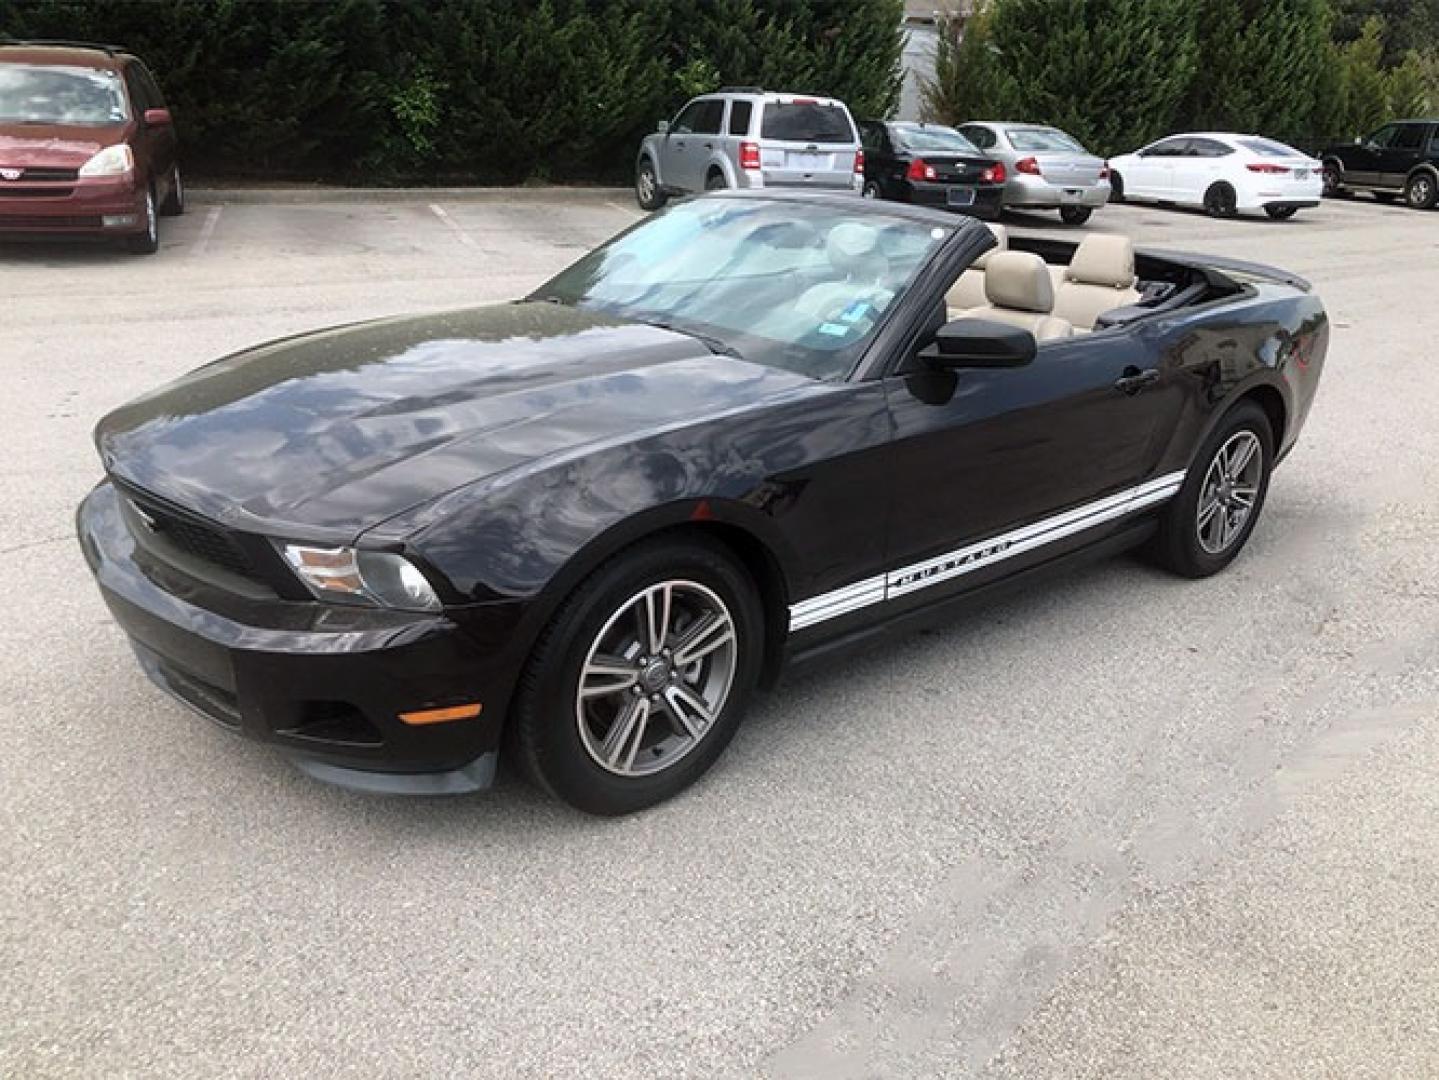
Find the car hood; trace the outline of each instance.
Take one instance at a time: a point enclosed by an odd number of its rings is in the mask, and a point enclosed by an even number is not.
[[[129,125],[123,124],[92,126],[25,124],[0,121],[0,165],[22,167],[78,168],[101,149],[125,141]]]
[[[213,363],[107,415],[95,438],[108,472],[117,479],[233,527],[299,538],[352,536],[459,487],[547,458],[638,436],[821,385],[802,376],[715,354],[687,335],[552,304],[520,303],[363,323],[284,339]]]

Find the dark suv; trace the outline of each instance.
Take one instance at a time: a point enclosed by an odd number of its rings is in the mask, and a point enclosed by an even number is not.
[[[1369,191],[1382,201],[1389,201],[1402,195],[1408,205],[1417,209],[1428,209],[1439,203],[1439,119],[1395,121],[1385,125],[1365,138],[1356,139],[1354,143],[1329,147],[1322,154],[1325,194],[1334,195],[1352,191]]]
[[[67,43],[20,42],[0,44],[0,234],[74,234],[121,237],[131,250],[147,254],[158,249],[158,215],[183,212],[184,192],[177,160],[177,141],[171,115],[152,75],[139,59],[116,47]]]

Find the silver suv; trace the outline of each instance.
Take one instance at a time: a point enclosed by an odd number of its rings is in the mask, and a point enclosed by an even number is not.
[[[714,189],[779,187],[860,193],[863,186],[863,154],[852,117],[843,102],[828,98],[767,92],[758,88],[727,88],[692,99],[671,122],[660,121],[656,133],[644,138],[636,161],[636,197],[643,210],[659,209],[669,196]]]

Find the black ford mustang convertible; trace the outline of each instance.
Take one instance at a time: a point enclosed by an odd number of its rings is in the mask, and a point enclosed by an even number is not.
[[[78,510],[79,539],[107,602],[153,681],[217,723],[283,749],[313,776],[378,791],[460,792],[488,785],[501,750],[547,790],[592,813],[628,812],[673,795],[706,771],[734,734],[750,692],[783,668],[884,629],[910,626],[997,584],[1029,576],[1067,559],[1140,545],[1174,572],[1198,578],[1226,567],[1255,528],[1273,468],[1294,444],[1315,394],[1328,339],[1325,309],[1301,279],[1258,265],[1133,250],[1123,237],[1091,236],[1080,245],[998,239],[984,224],[918,208],[827,196],[719,193],[675,204],[595,250],[521,302],[343,326],[270,343],[215,362],[108,415],[95,434],[107,476]]]

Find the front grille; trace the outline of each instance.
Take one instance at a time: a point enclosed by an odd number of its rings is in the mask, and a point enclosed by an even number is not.
[[[229,535],[221,529],[173,513],[152,503],[136,501],[146,525],[155,533],[161,536],[185,553],[242,576],[257,577],[256,569],[242,547]]]
[[[101,218],[97,215],[26,215],[0,214],[0,231],[11,229],[61,230],[68,229],[99,229],[102,225]]]
[[[56,186],[40,187],[32,187],[8,185],[2,185],[0,189],[0,198],[63,198],[71,196],[75,190],[71,187],[60,187]]]
[[[31,166],[22,168],[20,175],[15,180],[19,182],[49,182],[53,181],[68,182],[76,181],[79,177],[78,169],[53,167]],[[5,183],[0,181],[0,190],[4,189]]]

